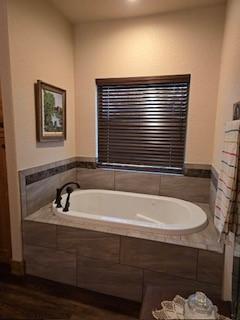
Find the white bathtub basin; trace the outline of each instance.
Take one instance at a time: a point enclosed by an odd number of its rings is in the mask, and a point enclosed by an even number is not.
[[[70,207],[68,212],[63,212],[62,208],[57,209],[53,203],[54,213],[77,217],[83,221],[90,220],[103,221],[110,224],[119,224],[124,225],[129,228],[139,229],[157,230],[161,233],[166,234],[174,234],[179,235],[197,232],[205,228],[208,222],[206,213],[198,206],[192,203],[178,199],[167,197],[149,195],[125,192],[101,190],[80,190],[72,192],[70,200]],[[62,204],[64,207],[66,200],[66,195],[63,195]]]

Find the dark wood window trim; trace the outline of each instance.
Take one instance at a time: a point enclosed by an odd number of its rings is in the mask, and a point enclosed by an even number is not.
[[[190,83],[191,75],[189,74],[185,74],[187,75],[174,75],[164,76],[144,77],[139,77],[119,78],[108,78],[96,79],[96,83],[98,86],[100,85],[104,85],[111,84],[109,85],[120,84],[124,84],[122,85],[129,84],[144,84],[151,83],[149,84],[166,83],[173,82],[178,83],[185,82]]]
[[[96,83],[98,90],[98,158],[97,165],[101,167],[145,171],[154,171],[166,173],[173,173],[182,174],[184,167],[185,146],[190,82],[191,74],[177,75],[150,77],[115,78],[105,79],[96,79]],[[138,129],[134,132],[131,127],[131,123],[136,120],[135,124]],[[158,93],[154,95],[147,94],[149,88]],[[145,105],[148,115],[145,119],[143,115]],[[171,164],[169,166],[163,163],[165,160]],[[126,151],[129,147],[129,160]],[[141,154],[144,154],[142,164],[141,161]],[[174,106],[173,111],[168,106]],[[175,136],[177,137],[175,141],[171,140]],[[136,149],[136,154],[131,148]],[[142,133],[139,127],[143,128]],[[139,94],[139,90],[144,92]],[[151,151],[153,156],[151,161]],[[167,140],[172,142],[168,144]],[[150,141],[154,142],[152,146]],[[171,152],[171,156],[167,155]],[[171,160],[171,157],[176,159]]]

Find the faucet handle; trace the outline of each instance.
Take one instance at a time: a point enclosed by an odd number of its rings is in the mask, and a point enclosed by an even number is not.
[[[62,207],[61,202],[62,199],[61,194],[61,189],[57,188],[56,191],[56,199],[54,203],[55,203],[57,208],[61,208]]]
[[[69,187],[67,187],[66,190],[67,193],[70,194],[73,192],[73,188]]]
[[[58,200],[61,194],[60,195],[61,190],[62,189],[58,188],[56,190],[56,198],[54,203],[57,204],[58,204]]]
[[[68,212],[69,211],[70,201],[70,196],[73,191],[74,190],[70,187],[67,187],[66,189],[67,195],[68,193],[64,209],[63,210],[64,212]]]

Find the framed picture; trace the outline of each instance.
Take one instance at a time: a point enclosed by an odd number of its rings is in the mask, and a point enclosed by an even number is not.
[[[54,141],[58,141],[66,139],[66,91],[64,90],[38,80],[35,86],[36,112],[36,118],[37,140],[40,142]]]
[[[233,120],[240,120],[240,102],[238,102],[234,104],[233,107]]]

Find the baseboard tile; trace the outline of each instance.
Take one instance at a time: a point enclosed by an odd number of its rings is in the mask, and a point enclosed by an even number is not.
[[[11,272],[13,275],[20,276],[24,276],[25,274],[25,265],[24,261],[16,261],[12,260],[10,264],[11,266]]]

